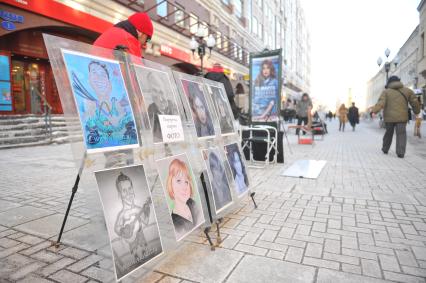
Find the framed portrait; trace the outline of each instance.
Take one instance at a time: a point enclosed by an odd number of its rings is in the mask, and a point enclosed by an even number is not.
[[[119,61],[117,61],[64,49],[61,49],[68,76],[82,128],[85,146],[88,153],[102,151],[138,147],[139,142],[134,115],[120,67]]]
[[[184,79],[180,79],[182,87],[191,109],[191,114],[196,130],[198,138],[206,138],[215,136],[215,132],[212,119],[212,114],[207,104],[206,98],[203,91],[203,84],[198,82],[193,81]]]
[[[232,143],[225,146],[225,151],[228,163],[229,163],[235,184],[235,188],[237,196],[240,197],[248,192],[249,186],[249,182],[247,174],[247,170],[237,143]]]
[[[206,165],[210,183],[210,187],[211,187],[215,212],[217,214],[219,213],[227,207],[232,204],[232,198],[231,191],[226,174],[223,160],[221,159],[219,150],[216,146],[212,148],[202,150],[202,155]]]
[[[174,93],[171,83],[170,77],[168,73],[155,69],[138,65],[133,65],[141,92],[148,107],[147,111],[148,115],[154,143],[163,143],[163,135],[159,115],[175,115],[179,116],[179,113],[176,98],[177,94]]]
[[[250,57],[250,106],[251,122],[276,122],[279,118],[281,87],[281,49],[263,52],[254,55]]]
[[[117,168],[95,172],[99,192],[110,241],[113,257],[114,268],[117,281],[119,281],[136,270],[159,256],[163,253],[163,247],[159,231],[158,223],[153,204],[151,194],[143,165],[137,165],[125,167]]]
[[[234,134],[235,132],[233,120],[233,114],[226,94],[223,88],[211,85],[206,82],[206,86],[210,96],[212,99],[213,103],[217,116],[220,125],[221,133],[224,137],[224,135]]]
[[[189,234],[205,222],[199,193],[193,172],[186,154],[177,155],[157,160],[156,162],[160,178],[167,202],[167,204],[173,223],[176,240],[179,241]]]

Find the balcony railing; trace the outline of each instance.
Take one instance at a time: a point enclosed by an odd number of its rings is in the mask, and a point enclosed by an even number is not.
[[[247,67],[249,66],[248,55],[250,53],[237,42],[226,35],[224,35],[225,31],[221,31],[218,27],[198,19],[191,23],[190,18],[195,19],[191,14],[183,10],[183,7],[171,0],[120,0],[113,0],[116,2],[135,11],[143,11],[149,14],[152,20],[170,28],[181,34],[191,38],[195,33],[197,29],[196,28],[194,33],[194,26],[203,28],[215,37],[216,42],[221,42],[213,50]],[[168,12],[163,15],[159,15],[157,11],[158,8],[164,9]],[[176,19],[176,13],[180,14],[178,19]]]

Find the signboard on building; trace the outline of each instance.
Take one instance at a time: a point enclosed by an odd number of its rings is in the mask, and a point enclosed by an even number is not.
[[[0,10],[1,25],[3,29],[7,30],[8,31],[12,31],[16,29],[16,27],[15,23],[22,23],[24,22],[24,18],[22,15],[14,14],[14,13],[3,10]]]
[[[167,56],[172,58],[180,60],[180,61],[189,63],[190,61],[190,55],[187,53],[181,50],[174,47],[168,45],[162,44],[160,48],[160,51],[161,55]]]

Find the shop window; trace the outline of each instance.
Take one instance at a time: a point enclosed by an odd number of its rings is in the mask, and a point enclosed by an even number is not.
[[[258,22],[256,17],[253,17],[252,29],[252,33],[256,35],[258,34]]]
[[[221,32],[217,32],[216,43],[217,48],[220,49],[222,48],[222,36]]]
[[[195,34],[197,31],[199,27],[199,20],[198,16],[197,16],[193,14],[192,15],[191,13],[189,22],[190,28],[190,32],[193,34]]]
[[[175,17],[175,21],[176,25],[180,27],[185,28],[185,19],[184,21],[185,14],[183,10],[177,7],[176,8]]]
[[[156,0],[157,5],[158,3],[157,10],[157,15],[161,17],[166,17],[168,13],[167,8],[167,1],[161,0]]]
[[[229,44],[228,40],[226,37],[223,42],[223,48],[224,52],[228,52]]]
[[[235,0],[233,1],[234,5],[234,14],[239,18],[243,17],[242,16],[242,1],[240,0]]]
[[[13,110],[12,105],[11,84],[10,77],[10,60],[8,55],[0,55],[0,111],[11,111]]]

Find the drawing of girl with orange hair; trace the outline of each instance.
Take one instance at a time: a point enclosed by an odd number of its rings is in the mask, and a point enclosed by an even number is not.
[[[202,214],[199,201],[198,203],[193,199],[196,193],[196,189],[194,185],[190,171],[186,163],[179,159],[175,158],[170,162],[166,185],[166,188],[168,195],[173,202],[173,207],[170,207],[177,240],[179,240],[192,231],[201,224],[202,218]]]

